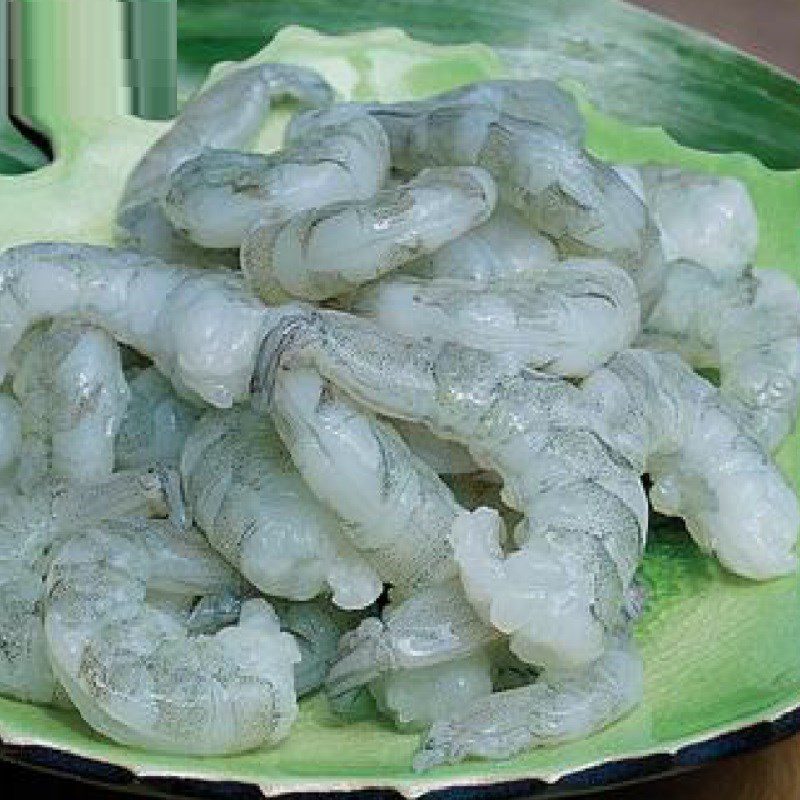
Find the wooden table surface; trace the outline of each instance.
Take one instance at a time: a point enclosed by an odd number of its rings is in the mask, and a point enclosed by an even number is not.
[[[584,800],[724,800],[788,800],[800,797],[800,735],[754,753],[722,761],[675,777],[602,793],[583,795]],[[800,76],[800,0],[628,0],[712,34]],[[60,800],[99,800],[124,795],[75,783],[58,780],[42,775],[32,781],[30,772],[0,762],[0,783],[3,787],[2,796],[9,800],[26,799],[34,787],[39,796],[56,797]]]

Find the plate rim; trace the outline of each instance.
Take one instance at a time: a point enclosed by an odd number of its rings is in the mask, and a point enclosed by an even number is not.
[[[371,784],[369,779],[359,779],[359,783],[334,779],[317,781],[306,780],[288,785],[267,786],[255,782],[143,771],[72,752],[68,749],[42,744],[0,741],[0,758],[31,770],[43,771],[55,776],[142,795],[154,794],[179,798],[228,798],[232,800],[251,800],[268,797],[272,800],[320,800],[333,797],[337,800],[398,800],[411,797],[421,800],[519,800],[523,798],[562,798],[593,790],[602,790],[664,778],[732,757],[756,751],[800,733],[800,707],[798,703],[775,716],[695,738],[670,752],[666,750],[605,761],[564,773],[551,783],[539,777],[518,777],[500,780],[444,778],[420,789]]]

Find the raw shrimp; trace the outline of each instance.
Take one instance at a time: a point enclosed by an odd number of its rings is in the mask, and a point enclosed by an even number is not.
[[[267,308],[247,291],[240,276],[226,272],[216,272],[174,266],[134,252],[98,246],[62,243],[25,245],[7,250],[0,257],[0,381],[7,371],[11,352],[28,328],[41,321],[58,316],[73,315],[105,329],[113,337],[147,355],[180,392],[193,391],[211,405],[226,407],[249,396],[249,387],[261,341],[286,313],[297,313],[297,307]]]
[[[457,583],[453,583],[421,589],[406,600],[393,602],[382,614],[382,618],[370,617],[341,638],[337,655],[326,679],[326,690],[333,709],[345,714],[365,685],[370,686],[386,705],[386,710],[405,726],[423,726],[430,723],[431,706],[427,707],[420,681],[425,678],[410,676],[412,672],[424,676],[439,675],[442,679],[442,694],[434,713],[445,713],[463,704],[466,695],[474,697],[491,690],[490,673],[487,648],[499,635],[476,615]]]
[[[361,110],[335,108],[315,113],[315,127],[304,136],[287,142],[283,150],[267,155],[226,150],[209,150],[186,162],[170,176],[163,204],[164,211],[172,226],[193,242],[204,247],[239,247],[249,228],[259,221],[274,225],[301,211],[336,202],[361,200],[373,196],[387,177],[389,160],[388,143],[382,127]]]
[[[345,521],[344,533],[385,582],[391,583],[401,595],[406,596],[425,586],[444,583],[456,577],[456,567],[448,537],[454,520],[461,511],[451,492],[434,471],[414,456],[394,429],[356,406],[345,397],[331,390],[314,370],[280,370],[271,398],[271,411],[277,428],[301,475],[316,496]]]
[[[298,600],[307,600],[331,588],[335,604],[348,608],[363,608],[373,602],[382,592],[382,583],[376,574],[352,548],[340,521],[317,500],[305,484],[269,421],[245,409],[237,408],[224,413],[212,410],[202,418],[187,439],[181,460],[181,472],[186,497],[199,527],[204,531],[213,547],[240,570],[254,585],[267,594]]]
[[[748,430],[769,450],[774,450],[794,428],[800,397],[800,292],[794,281],[784,273],[768,270],[747,271],[737,278],[721,278],[712,270],[687,262],[670,263],[662,294],[643,326],[642,345],[678,351],[696,368],[719,368],[722,394],[742,405],[749,419]]]
[[[98,485],[65,487],[57,485],[34,495],[7,493],[0,496],[0,694],[39,704],[63,704],[64,698],[52,673],[45,645],[42,624],[43,581],[53,549],[71,533],[110,517],[134,514],[165,516],[168,512],[170,488],[168,484],[176,480],[176,476],[167,474],[160,476],[145,472],[120,472]]]
[[[418,669],[408,669],[382,674],[370,684],[369,690],[375,699],[379,712],[393,720],[395,727],[402,731],[426,730],[438,720],[447,718],[480,698],[487,697],[492,691],[490,659],[488,653],[484,650],[469,656]]]
[[[77,483],[97,483],[110,476],[114,466],[114,444],[130,395],[122,369],[118,344],[105,331],[73,320],[59,320],[44,328],[34,330],[21,342],[13,383],[14,393],[22,405],[23,450],[17,483],[27,492],[50,475]]]
[[[129,176],[119,206],[117,217],[121,238],[127,244],[154,255],[175,260],[204,258],[203,252],[173,230],[164,216],[160,203],[166,191],[169,175],[182,164],[210,148],[247,147],[256,136],[269,112],[271,101],[288,97],[307,105],[326,105],[333,100],[333,90],[317,73],[302,67],[279,64],[260,64],[234,70],[224,77],[204,87],[189,101],[171,127],[147,152]],[[219,254],[212,254],[204,263],[219,261]]]
[[[646,308],[652,302],[661,284],[663,263],[658,231],[642,201],[636,196],[614,170],[546,126],[506,115],[490,105],[454,105],[430,109],[383,113],[373,110],[373,116],[383,124],[390,141],[392,166],[412,173],[429,166],[468,165],[485,167],[497,181],[501,200],[516,208],[538,230],[553,238],[563,255],[606,257],[628,270],[636,282]],[[301,113],[290,123],[290,133],[304,128],[306,115]]]
[[[259,223],[244,238],[241,248],[241,267],[251,285],[268,298],[276,284],[290,295],[311,300],[322,300],[345,292],[433,251],[489,218],[496,201],[496,188],[490,175],[483,169],[441,167],[424,170],[406,184],[381,191],[367,200],[345,202],[316,208],[293,216],[288,221]]]
[[[458,710],[448,719],[439,719],[431,728],[413,762],[415,771],[423,771],[438,765],[458,763],[469,757],[506,759],[533,746],[546,746],[585,737],[613,723],[633,709],[640,702],[643,692],[643,670],[641,660],[631,643],[619,640],[597,661],[582,671],[545,673],[528,686],[495,693],[479,699],[466,708]]]
[[[533,230],[517,211],[499,204],[488,221],[453,240],[429,255],[410,263],[404,271],[422,278],[444,278],[470,280],[483,284],[509,279],[513,280],[536,276],[539,270],[556,266],[558,260],[557,251],[551,240]]]
[[[661,241],[666,261],[687,260],[703,265],[717,278],[734,278],[742,274],[745,267],[753,262],[758,242],[758,221],[755,208],[745,185],[736,178],[691,172],[680,168],[648,165],[639,168],[646,203],[661,233]]]
[[[337,312],[318,312],[292,322],[272,350],[275,359],[286,366],[311,364],[356,400],[377,412],[426,423],[435,434],[462,442],[481,466],[496,471],[504,481],[504,502],[528,515],[513,533],[520,548],[505,559],[500,547],[503,525],[497,513],[484,508],[456,515],[449,536],[467,595],[485,620],[510,637],[513,651],[527,662],[549,666],[586,664],[601,655],[607,634],[619,626],[624,598],[642,554],[647,524],[647,503],[638,472],[617,448],[608,445],[593,407],[584,402],[582,390],[562,379],[528,369],[511,369],[488,353],[449,344],[440,345],[401,339],[375,328],[368,321]],[[266,380],[280,381],[287,374],[272,363],[260,370]]]
[[[142,369],[129,370],[126,374],[131,396],[115,442],[116,465],[118,469],[130,469],[155,465],[177,468],[185,441],[200,413],[197,405],[177,396],[168,380],[154,366]]]
[[[639,333],[640,319],[638,294],[634,283],[622,269],[602,261],[575,260],[561,263],[557,267],[541,269],[522,280],[496,282],[487,286],[470,281],[392,276],[363,288],[347,302],[350,310],[370,318],[387,331],[412,338],[454,342],[493,353],[502,358],[556,374],[577,377],[585,376],[617,352],[629,346]]]
[[[91,529],[65,542],[55,557],[46,576],[45,633],[54,673],[86,722],[97,731],[122,744],[169,752],[204,755],[237,753],[285,739],[297,714],[293,669],[300,656],[292,636],[281,632],[276,614],[262,598],[244,602],[238,622],[213,635],[189,635],[183,615],[148,603],[148,590],[194,595],[223,589],[237,579],[231,569],[210,550],[199,533],[143,521],[120,520]]]
[[[648,471],[651,479],[650,502],[662,514],[682,517],[692,537],[704,551],[713,553],[728,570],[745,577],[762,580],[792,572],[797,566],[796,545],[800,520],[797,497],[767,454],[750,434],[746,418],[712,384],[696,374],[675,354],[630,349],[614,357],[606,367],[594,373],[584,384],[583,391],[608,423],[609,434],[640,472]]]
[[[351,618],[355,616],[333,608],[327,601],[317,600],[305,602],[295,602],[271,598],[271,603],[280,620],[281,629],[291,634],[297,643],[301,656],[294,668],[295,690],[299,698],[312,693],[322,686],[331,664],[335,660],[339,639],[347,628],[352,626]],[[187,622],[189,633],[215,633],[227,625],[235,624],[239,620],[242,606],[248,597],[240,593],[227,592],[203,596],[193,607]]]
[[[10,482],[22,449],[22,409],[17,400],[9,394],[0,393],[0,487]]]
[[[585,137],[585,122],[573,98],[551,81],[539,79],[527,80],[507,80],[499,79],[468,84],[424,99],[391,103],[366,102],[343,104],[347,107],[359,107],[366,110],[383,124],[390,136],[394,134],[396,139],[391,139],[393,150],[401,149],[404,126],[415,118],[432,112],[453,109],[469,110],[477,106],[489,109],[497,116],[504,114],[547,127],[559,134],[576,146],[581,146]],[[290,132],[295,133],[301,131],[307,123],[303,118],[290,123]]]

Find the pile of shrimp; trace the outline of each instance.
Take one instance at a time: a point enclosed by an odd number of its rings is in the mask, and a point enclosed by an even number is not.
[[[339,103],[322,77],[298,66],[263,64],[238,68],[200,91],[131,173],[117,212],[119,247],[50,242],[15,247],[0,255],[0,690],[18,700],[73,708],[99,733],[125,745],[186,754],[228,754],[276,744],[289,735],[302,695],[324,690],[333,711],[349,719],[376,712],[423,737],[413,765],[419,770],[472,757],[497,758],[591,734],[619,720],[641,702],[644,675],[631,631],[647,600],[636,579],[646,542],[650,509],[682,519],[698,547],[737,576],[763,581],[795,571],[800,509],[771,455],[793,428],[800,395],[800,293],[788,277],[752,266],[758,241],[756,214],[745,186],[734,180],[652,165],[610,165],[586,152],[583,120],[571,97],[548,81],[487,81],[413,103]],[[268,155],[248,150],[276,100],[296,104],[281,150]]]

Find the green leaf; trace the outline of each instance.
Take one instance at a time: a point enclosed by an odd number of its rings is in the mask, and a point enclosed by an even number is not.
[[[467,763],[419,777],[408,770],[417,737],[400,734],[375,719],[344,726],[329,714],[321,697],[305,701],[291,737],[278,748],[227,758],[187,758],[141,752],[118,746],[92,733],[75,715],[0,700],[0,735],[5,741],[49,745],[129,767],[141,773],[243,781],[261,786],[265,793],[324,787],[392,786],[409,793],[459,782],[487,782],[526,776],[550,780],[600,762],[675,751],[681,746],[753,723],[773,719],[800,704],[800,579],[796,576],[760,585],[727,576],[714,561],[701,555],[679,527],[669,525],[652,537],[641,573],[650,593],[637,634],[647,669],[644,704],[622,722],[589,739],[562,746],[532,751],[506,763]],[[344,97],[373,93],[380,97],[423,95],[464,81],[492,75],[509,63],[507,53],[496,55],[483,46],[440,49],[412,41],[397,31],[375,31],[333,40],[296,28],[282,32],[257,58],[301,63],[323,70]],[[797,277],[800,260],[800,172],[772,172],[751,155],[707,155],[678,144],[660,129],[632,127],[595,110],[588,110],[591,149],[602,156],[623,161],[658,160],[742,177],[754,194],[761,226],[760,266],[778,266]],[[62,197],[59,173],[40,190],[46,201],[93,202],[78,230],[91,241],[104,239],[113,202],[113,164],[123,173],[159,127],[120,116],[117,126],[76,144],[73,158],[92,167],[65,173],[69,194]],[[0,223],[18,194],[14,187],[31,176],[0,180]],[[799,480],[797,435],[785,445],[781,460],[794,482]],[[277,112],[262,139],[265,145],[276,141],[287,114]],[[245,40],[227,39],[226,53],[241,58],[256,26],[254,21]],[[54,224],[46,218],[28,220],[27,236],[48,233]],[[208,21],[206,30],[233,35],[220,11]],[[427,25],[442,6],[430,5]],[[116,151],[113,142],[137,134]],[[31,217],[32,204],[16,214]],[[100,205],[92,199],[100,191]]]
[[[589,99],[601,110],[634,124],[662,126],[682,144],[706,150],[753,153],[769,166],[780,168],[800,167],[800,84],[777,70],[703,35],[613,0],[394,0],[387,2],[356,0],[297,0],[287,3],[258,0],[181,0],[179,7],[179,58],[186,70],[203,73],[214,61],[237,58],[255,50],[284,25],[298,24],[337,34],[386,26],[397,26],[420,40],[443,44],[477,41],[494,47],[510,73],[530,75],[534,72],[583,83]]]

